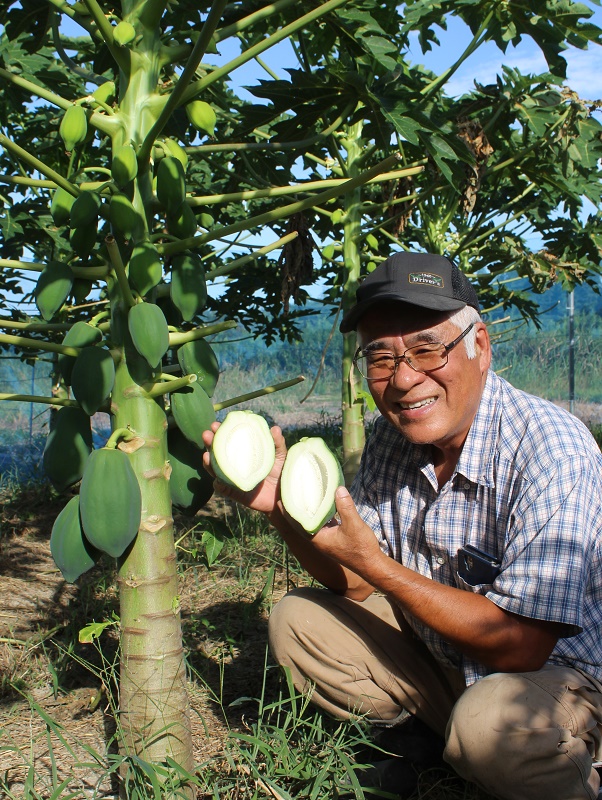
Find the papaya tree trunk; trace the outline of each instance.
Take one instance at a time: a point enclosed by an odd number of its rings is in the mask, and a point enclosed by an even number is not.
[[[342,382],[342,418],[343,468],[346,484],[350,485],[357,472],[365,441],[363,401],[358,395],[359,382],[357,372],[353,366],[353,357],[357,346],[355,333],[351,332],[343,335]],[[355,303],[355,293],[359,283],[361,267],[360,245],[361,225],[361,187],[344,196],[344,225],[343,258],[346,272],[342,300],[342,315]],[[353,177],[360,172],[359,163],[362,122],[350,126],[343,144],[347,153],[346,166],[349,177]]]

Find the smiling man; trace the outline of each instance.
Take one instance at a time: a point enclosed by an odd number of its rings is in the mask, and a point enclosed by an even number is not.
[[[314,686],[313,700],[337,717],[358,713],[377,723],[394,726],[409,713],[445,740],[444,758],[460,774],[503,800],[594,800],[601,785],[594,763],[602,754],[602,454],[585,426],[555,405],[518,391],[491,370],[491,346],[473,287],[454,263],[437,255],[404,253],[391,256],[360,284],[356,304],[340,323],[342,332],[357,330],[359,347],[355,359],[380,412],[351,490],[337,490],[338,517],[311,538],[302,535],[286,515],[279,500],[279,476],[286,451],[280,430],[273,429],[278,457],[273,472],[252,496],[231,495],[268,515],[302,565],[327,588],[297,589],[279,601],[270,619],[270,645],[278,662],[289,667],[297,687]],[[370,781],[401,797],[413,789],[404,759],[377,765],[369,774]]]

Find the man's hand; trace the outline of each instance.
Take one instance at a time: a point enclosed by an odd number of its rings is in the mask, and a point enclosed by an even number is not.
[[[225,496],[229,497],[247,507],[268,514],[272,514],[280,497],[280,478],[287,451],[283,435],[279,427],[275,426],[270,429],[275,444],[276,454],[274,466],[268,476],[253,490],[249,492],[244,492],[230,485],[216,479],[214,483],[217,492]],[[215,433],[219,427],[220,423],[214,422],[209,430],[203,432],[203,441],[208,450],[203,455],[203,466],[210,474],[214,475],[211,465],[209,451],[211,447]]]

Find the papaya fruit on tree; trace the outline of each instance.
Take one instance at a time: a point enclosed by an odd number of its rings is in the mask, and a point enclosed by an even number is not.
[[[188,155],[184,149],[175,139],[168,138],[163,140],[163,144],[170,155],[178,159],[181,163],[185,172],[188,164]]]
[[[111,197],[109,208],[109,219],[115,231],[127,239],[134,238],[143,227],[143,221],[131,202],[124,194],[116,194]]]
[[[46,475],[55,489],[59,492],[63,492],[81,479],[88,457],[92,451],[93,445],[90,418],[82,409],[75,407],[65,407],[58,410],[54,419],[54,425],[48,435],[43,454],[43,467]]]
[[[170,287],[170,295],[172,300],[181,313],[184,320],[189,321],[204,308],[207,300],[207,291],[204,266],[200,258],[190,254],[182,254],[174,257],[172,261],[172,271]]]
[[[204,101],[200,100],[194,100],[186,105],[186,112],[189,119],[192,124],[196,129],[213,137],[216,123],[216,114],[211,105]]]
[[[92,96],[100,103],[108,104],[115,98],[116,90],[115,82],[107,80],[95,89]]]
[[[192,516],[209,501],[213,494],[213,477],[204,469],[202,461],[202,450],[186,438],[178,428],[172,427],[167,433],[169,459],[171,470],[169,485],[172,502],[175,508],[185,515]]]
[[[70,224],[72,228],[83,227],[93,225],[96,227],[98,220],[98,216],[102,201],[98,193],[86,190],[80,193],[71,206],[70,217]]]
[[[59,128],[59,133],[64,143],[66,151],[70,152],[78,145],[85,141],[87,133],[87,117],[85,109],[79,105],[72,105],[68,107],[63,116]]]
[[[184,168],[181,161],[178,157],[172,156],[167,156],[161,159],[157,168],[157,198],[164,209],[170,212],[175,212],[185,200],[186,193]]]
[[[101,407],[112,391],[115,379],[115,364],[109,351],[101,346],[83,347],[81,352],[77,357],[71,373],[71,384],[74,396],[82,408],[89,416],[93,416]]]
[[[133,25],[127,21],[120,21],[113,29],[113,37],[116,44],[120,46],[125,46],[133,42],[136,36],[136,31]]]
[[[211,346],[203,338],[187,342],[177,349],[177,358],[183,374],[196,374],[198,381],[209,397],[212,397],[219,377],[219,366],[217,358]]]
[[[84,535],[95,548],[116,558],[121,556],[137,535],[141,520],[142,502],[140,488],[127,454],[120,450],[105,447],[92,452],[85,467],[80,490],[80,514]]]
[[[100,551],[93,547],[84,535],[81,526],[79,504],[80,500],[79,495],[71,498],[56,519],[52,528],[50,540],[50,550],[53,558],[67,583],[74,583],[80,576],[93,567],[101,556]]]
[[[45,321],[50,321],[63,305],[71,292],[73,281],[73,273],[70,267],[65,263],[51,260],[40,274],[34,292],[36,305],[41,315]]]
[[[168,324],[162,311],[156,304],[145,302],[134,305],[128,312],[128,327],[133,344],[137,351],[148,363],[153,369],[157,368],[162,358],[169,348],[169,337]]]
[[[205,446],[202,441],[202,432],[208,429],[216,417],[212,401],[201,386],[196,382],[185,388],[174,392],[170,395],[171,411],[178,428],[187,439],[201,448]]]
[[[90,255],[96,243],[97,230],[96,223],[88,225],[72,228],[70,234],[70,244],[72,249],[80,258],[85,259]]]
[[[101,331],[96,327],[84,321],[76,321],[63,338],[62,344],[66,346],[79,347],[85,347],[94,345],[101,341],[102,337]],[[71,385],[71,376],[76,357],[63,354],[58,355],[58,368],[64,381],[67,385]]]
[[[128,270],[130,282],[142,297],[145,295],[160,282],[162,275],[162,263],[157,250],[154,245],[149,242],[144,242],[134,247],[129,262]]]
[[[53,192],[50,211],[54,223],[58,228],[68,224],[70,220],[70,215],[71,209],[76,198],[64,189],[60,187]]]
[[[111,174],[114,181],[120,189],[124,189],[136,176],[138,172],[138,164],[135,148],[130,144],[126,144],[118,147],[114,150],[111,166]]]
[[[185,239],[195,236],[197,229],[197,222],[196,217],[191,207],[184,201],[173,213],[168,211],[167,218],[167,227],[170,234],[180,239]]]

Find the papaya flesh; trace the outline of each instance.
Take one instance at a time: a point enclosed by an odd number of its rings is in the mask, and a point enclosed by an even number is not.
[[[122,555],[135,538],[140,526],[142,506],[141,491],[134,471],[126,454],[118,449],[103,448],[92,452],[86,465],[80,489],[80,514],[84,534],[93,547],[116,558]]]
[[[196,382],[185,388],[174,392],[170,396],[171,410],[177,426],[184,436],[199,447],[203,449],[202,432],[209,429],[211,424],[217,418],[210,398],[199,384]]]
[[[177,510],[186,515],[192,516],[209,501],[213,494],[213,477],[204,469],[202,461],[202,450],[190,441],[176,428],[170,428],[167,435],[169,460],[171,468],[169,486],[172,503]]]
[[[222,481],[248,492],[254,489],[273,469],[275,458],[275,444],[266,420],[258,414],[245,410],[229,412],[215,434],[211,450],[211,464],[216,476]]]
[[[73,281],[73,272],[69,266],[61,262],[51,261],[40,274],[34,292],[36,305],[41,315],[45,321],[50,321],[63,305],[71,292]]]
[[[43,465],[45,473],[53,486],[59,493],[64,491],[81,479],[87,461],[93,446],[90,418],[82,409],[75,407],[65,407],[59,409],[56,414],[54,425],[47,438],[43,454]]]
[[[71,384],[74,396],[87,415],[93,416],[101,407],[112,391],[115,379],[115,364],[109,351],[102,347],[93,346],[83,348],[81,352],[77,357],[71,373]]]
[[[157,368],[169,346],[169,336],[168,325],[164,315],[160,308],[155,304],[144,302],[136,305],[129,310],[128,317],[128,327],[134,347],[153,369]]]
[[[75,496],[69,500],[56,519],[51,532],[50,543],[51,554],[57,566],[68,583],[74,583],[84,573],[93,567],[102,554],[90,544],[83,533],[80,520],[79,497]]]
[[[204,339],[198,339],[186,343],[178,348],[177,353],[178,362],[184,374],[196,374],[198,381],[209,397],[212,397],[219,377],[219,366],[217,358],[211,346]]]

